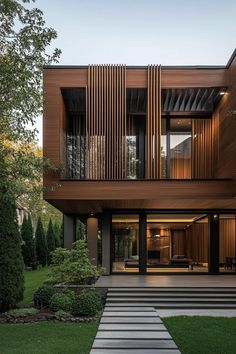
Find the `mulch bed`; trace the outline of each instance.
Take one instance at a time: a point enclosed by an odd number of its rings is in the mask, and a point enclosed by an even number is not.
[[[100,316],[88,317],[76,317],[68,315],[64,316],[60,316],[48,311],[42,310],[36,314],[31,316],[19,317],[13,317],[7,314],[8,313],[2,314],[0,316],[0,324],[13,323],[11,324],[22,323],[31,323],[43,321],[57,321],[73,323],[85,323],[97,321],[99,320]]]

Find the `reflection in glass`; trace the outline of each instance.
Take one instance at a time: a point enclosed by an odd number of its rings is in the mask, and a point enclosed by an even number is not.
[[[138,272],[139,270],[139,219],[138,215],[113,215],[112,220],[112,272],[122,272],[126,271],[133,272]]]
[[[174,178],[180,179],[191,178],[191,144],[192,140],[191,123],[191,119],[171,119],[170,122],[170,178],[176,179]]]
[[[174,214],[147,214],[147,221],[146,237],[147,247],[147,272],[208,272],[208,218],[203,215],[191,214],[182,215]]]
[[[145,116],[130,115],[127,117],[126,148],[126,178],[133,179],[144,178],[145,172],[144,168],[145,160]]]
[[[167,142],[166,125],[166,119],[162,119],[161,122],[161,149],[160,153],[161,157],[161,178],[167,178]]]
[[[220,266],[220,272],[230,272],[235,273],[236,271],[236,248],[235,250],[236,244],[236,222],[235,215],[233,214],[229,214],[225,215],[221,214],[219,222],[220,232],[219,234],[220,240],[219,244],[220,248],[219,260]]]

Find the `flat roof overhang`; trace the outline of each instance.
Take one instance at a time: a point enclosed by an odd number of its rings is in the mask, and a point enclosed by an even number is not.
[[[62,180],[59,187],[50,192],[44,194],[45,199],[64,213],[71,214],[77,214],[100,213],[104,209],[167,209],[171,210],[178,209],[195,209],[208,210],[223,209],[236,210],[236,182],[230,179],[215,180],[148,180],[108,181],[74,181]]]

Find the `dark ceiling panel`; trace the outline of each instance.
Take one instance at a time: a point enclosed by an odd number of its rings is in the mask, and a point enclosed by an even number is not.
[[[221,87],[214,87],[212,88],[171,88],[162,90],[162,106],[164,112],[213,112],[216,106],[219,102],[222,96],[221,93],[225,91],[225,88]]]

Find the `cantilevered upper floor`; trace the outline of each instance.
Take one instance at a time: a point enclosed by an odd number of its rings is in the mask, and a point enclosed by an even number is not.
[[[46,193],[45,197],[50,201],[56,201],[61,210],[59,199],[78,200],[82,194],[84,201],[93,199],[89,190],[87,195],[80,182],[93,181],[95,200],[103,198],[96,190],[97,186],[106,186],[112,181],[116,181],[120,194],[114,198],[114,187],[109,198],[109,188],[103,190],[104,199],[129,199],[129,193],[137,183],[129,187],[125,187],[130,180],[142,181],[142,190],[132,190],[133,199],[144,200],[148,198],[150,204],[151,196],[143,195],[149,188],[147,182],[155,183],[155,191],[162,195],[165,190],[168,195],[168,186],[175,186],[180,198],[182,188],[182,196],[194,200],[203,189],[197,185],[204,181],[211,200],[215,199],[218,193],[226,193],[230,199],[226,204],[233,207],[232,200],[235,196],[234,187],[234,180],[236,176],[236,62],[235,52],[226,66],[188,67],[162,67],[158,64],[145,67],[136,67],[121,65],[94,65],[77,67],[51,66],[44,69],[44,155],[56,164],[61,164],[65,167],[60,177],[45,175],[44,184],[60,183],[61,187],[54,191]],[[179,184],[186,187],[179,188]]]

